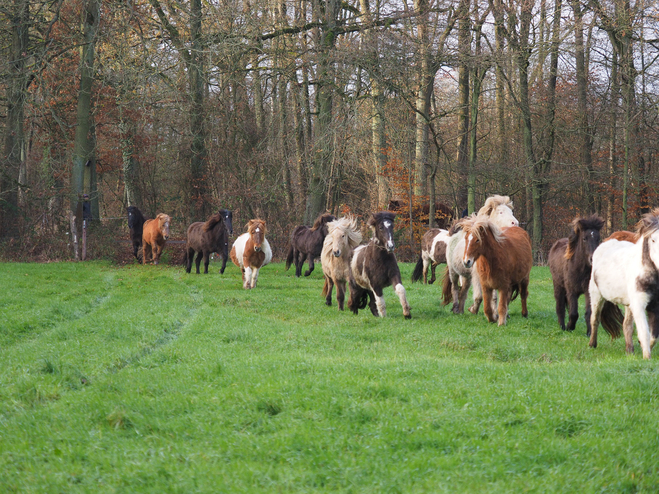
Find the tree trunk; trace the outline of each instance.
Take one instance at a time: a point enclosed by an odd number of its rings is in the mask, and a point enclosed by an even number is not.
[[[470,0],[460,0],[458,11],[458,47],[459,57],[458,80],[458,98],[459,110],[457,162],[461,184],[466,184],[459,187],[458,192],[458,205],[461,210],[467,201],[468,164],[469,124],[469,80],[470,76],[469,63],[469,56],[471,52],[471,22],[469,14]]]
[[[617,166],[616,151],[616,143],[619,96],[618,69],[618,51],[614,49],[612,55],[611,78],[611,85],[609,102],[610,110],[609,139],[609,183],[610,191],[608,199],[606,220],[607,232],[610,235],[614,230],[615,192],[616,188],[616,170]]]

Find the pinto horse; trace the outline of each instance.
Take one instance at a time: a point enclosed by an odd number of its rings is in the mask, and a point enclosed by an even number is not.
[[[307,258],[309,266],[304,275],[309,276],[314,269],[314,259],[320,257],[323,246],[323,242],[328,232],[327,223],[336,220],[336,217],[328,213],[324,213],[318,217],[311,228],[304,225],[296,227],[292,234],[286,262],[286,271],[290,268],[291,264],[295,263],[295,276],[300,278],[302,271],[302,267]]]
[[[140,210],[135,206],[130,206],[127,208],[128,220],[128,224],[130,231],[130,235],[133,247],[133,254],[136,259],[138,259],[138,252],[141,245],[142,247],[143,226],[146,220]]]
[[[597,214],[587,217],[576,218],[572,223],[572,231],[569,237],[560,239],[555,242],[549,252],[548,261],[553,282],[556,312],[561,330],[574,331],[578,317],[578,299],[581,294],[585,294],[585,315],[588,337],[591,333],[590,318],[591,314],[590,297],[588,290],[592,267],[592,258],[594,252],[600,244],[600,232],[605,223]],[[565,320],[566,302],[569,309],[569,320],[566,329]]]
[[[260,268],[264,266],[270,262],[272,258],[272,251],[268,242],[265,237],[266,231],[266,221],[259,219],[252,219],[246,226],[248,231],[237,238],[232,247],[230,254],[233,263],[241,269],[244,289],[252,289],[256,287]]]
[[[530,272],[533,264],[532,249],[530,239],[526,231],[516,226],[501,229],[487,217],[477,216],[461,220],[466,242],[463,259],[464,266],[469,269],[474,268],[478,275],[482,287],[485,316],[490,323],[497,320],[491,303],[494,289],[499,291],[498,311],[498,326],[506,325],[509,302],[519,294],[521,299],[523,317],[528,317],[527,301]]]
[[[422,251],[411,277],[412,282],[418,281],[423,274],[423,284],[432,284],[436,279],[435,269],[438,264],[444,264],[447,262],[446,257],[446,252],[449,238],[449,234],[448,230],[433,228],[424,234],[422,241]],[[427,275],[429,267],[431,270],[431,278],[428,282]]]
[[[154,265],[158,264],[166,241],[169,237],[170,229],[170,218],[167,214],[159,213],[155,219],[146,220],[143,226],[142,244],[143,248],[143,264],[146,264],[150,255]]]
[[[331,301],[333,286],[336,285],[336,296],[339,310],[344,310],[344,302],[347,282],[350,276],[350,262],[354,249],[362,242],[362,236],[358,229],[356,217],[348,216],[327,223],[328,233],[324,240],[321,256],[321,262],[325,280],[322,293],[326,298],[326,305],[331,306]]]
[[[372,214],[367,223],[372,230],[374,235],[370,242],[355,249],[351,263],[349,283],[350,287],[350,297],[347,305],[353,313],[357,314],[359,309],[365,309],[367,302],[373,315],[382,317],[386,316],[386,307],[383,295],[383,288],[393,286],[402,306],[405,319],[411,318],[410,307],[406,298],[406,292],[401,282],[401,277],[396,258],[393,252],[395,246],[393,238],[394,213],[386,211]]]
[[[443,306],[453,301],[452,312],[462,314],[470,285],[473,283],[473,304],[469,309],[473,314],[477,313],[483,299],[477,272],[473,273],[471,268],[466,268],[463,262],[465,243],[465,234],[462,230],[462,222],[456,222],[449,231],[450,236],[447,246],[447,266],[442,288],[443,296]],[[495,195],[488,198],[478,213],[479,218],[488,218],[500,228],[518,226],[519,224],[513,213],[513,204],[508,196]],[[494,297],[491,301],[496,304]]]
[[[639,239],[635,243],[613,239],[602,243],[593,256],[593,265],[589,288],[592,308],[590,346],[597,347],[597,332],[600,321],[609,334],[614,338],[620,334],[620,321],[611,320],[605,309],[608,304],[621,304],[625,306],[625,312],[622,328],[625,338],[627,353],[633,353],[633,324],[636,323],[637,335],[645,359],[651,358],[651,350],[658,336],[655,331],[650,331],[656,317],[659,301],[659,207],[643,216],[636,229]],[[646,314],[646,310],[651,314],[650,322]]]
[[[208,274],[208,268],[210,260],[210,254],[216,252],[221,255],[223,259],[219,273],[224,274],[228,258],[228,242],[229,236],[232,232],[232,212],[226,209],[222,209],[213,215],[205,222],[196,222],[191,224],[188,228],[187,232],[186,263],[186,272],[190,274],[194,257],[197,252],[196,263],[196,273],[200,275],[200,264],[203,256],[204,266],[204,274]]]

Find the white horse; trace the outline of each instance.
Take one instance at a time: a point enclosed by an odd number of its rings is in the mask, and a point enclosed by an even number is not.
[[[473,285],[473,291],[474,303],[468,310],[476,315],[483,299],[481,285],[472,267],[468,268],[464,266],[463,261],[465,246],[465,235],[458,223],[449,230],[449,237],[446,254],[447,266],[443,284],[443,290],[444,306],[452,300],[453,304],[452,312],[460,314],[464,312],[464,306],[470,285]],[[519,225],[518,221],[513,214],[513,204],[509,196],[494,195],[488,198],[478,213],[479,217],[487,216],[498,228],[505,228]],[[493,303],[496,307],[496,297],[492,297]]]
[[[637,335],[645,359],[649,359],[657,336],[652,334],[646,311],[648,309],[654,322],[659,286],[659,207],[650,213],[644,215],[637,226],[637,232],[640,238],[636,243],[612,239],[602,243],[595,251],[593,257],[591,278],[589,288],[592,309],[590,347],[597,347],[597,332],[600,321],[610,334],[615,338],[617,329],[619,335],[619,325],[611,321],[611,311],[605,311],[607,302],[625,305],[625,313],[622,327],[625,337],[627,353],[633,353],[633,323],[636,323]],[[613,331],[606,326],[613,327]]]

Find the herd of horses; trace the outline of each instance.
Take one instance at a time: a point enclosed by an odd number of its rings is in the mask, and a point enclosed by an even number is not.
[[[659,207],[643,216],[634,232],[615,232],[603,241],[599,236],[605,222],[596,215],[576,218],[571,224],[569,236],[556,241],[549,252],[549,266],[553,282],[558,324],[564,330],[574,330],[578,319],[578,299],[583,294],[586,300],[586,323],[590,346],[596,348],[599,323],[613,339],[624,333],[627,353],[633,353],[633,324],[637,329],[637,336],[644,358],[648,359],[659,332]],[[468,310],[476,315],[482,302],[485,318],[501,326],[507,324],[509,304],[520,296],[523,317],[528,317],[528,290],[533,258],[530,238],[513,214],[513,204],[509,197],[496,195],[487,199],[478,213],[454,221],[449,229],[433,228],[424,235],[421,254],[412,273],[412,283],[423,279],[423,284],[431,284],[436,280],[435,269],[440,263],[446,265],[442,289],[443,305],[451,304],[453,313],[463,313],[468,290],[472,286],[473,304]],[[314,260],[320,257],[324,278],[323,295],[326,305],[331,306],[334,286],[339,310],[344,310],[347,286],[351,289],[347,303],[349,310],[356,314],[368,305],[374,316],[384,317],[387,312],[382,290],[391,285],[400,301],[405,319],[411,318],[411,311],[394,251],[394,211],[372,213],[366,223],[373,237],[364,245],[356,217],[349,215],[339,218],[327,213],[320,215],[312,227],[298,226],[292,233],[286,263],[287,270],[294,264],[296,277],[301,277],[303,264],[308,261],[307,277],[314,269]],[[249,220],[247,232],[237,237],[229,253],[229,238],[233,231],[231,210],[220,210],[204,222],[194,223],[187,229],[186,272],[190,273],[195,253],[197,275],[203,258],[206,274],[211,253],[218,253],[223,259],[220,273],[224,272],[228,257],[242,270],[243,289],[256,288],[260,268],[272,261],[272,251],[266,237],[266,222],[259,219]],[[142,249],[142,262],[157,264],[169,234],[170,217],[162,213],[152,220],[146,220],[136,207],[128,207],[128,217],[134,256]],[[618,305],[625,307],[624,317]],[[428,269],[433,274],[428,281]]]

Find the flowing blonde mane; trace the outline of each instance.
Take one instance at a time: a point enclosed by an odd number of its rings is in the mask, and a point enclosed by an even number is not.
[[[460,221],[461,226],[466,235],[473,234],[479,241],[483,241],[483,235],[486,230],[490,230],[492,237],[499,244],[503,239],[502,230],[486,216],[479,215],[475,215],[465,218]]]
[[[357,227],[357,219],[353,216],[346,216],[336,220],[332,221],[327,224],[328,228],[328,235],[332,235],[335,230],[341,230],[347,235],[349,247],[353,248],[359,245],[362,240],[362,236]]]
[[[513,203],[509,196],[495,195],[488,197],[483,206],[478,212],[478,215],[485,215],[489,216],[498,206],[504,205],[508,206],[512,211],[513,207]]]

